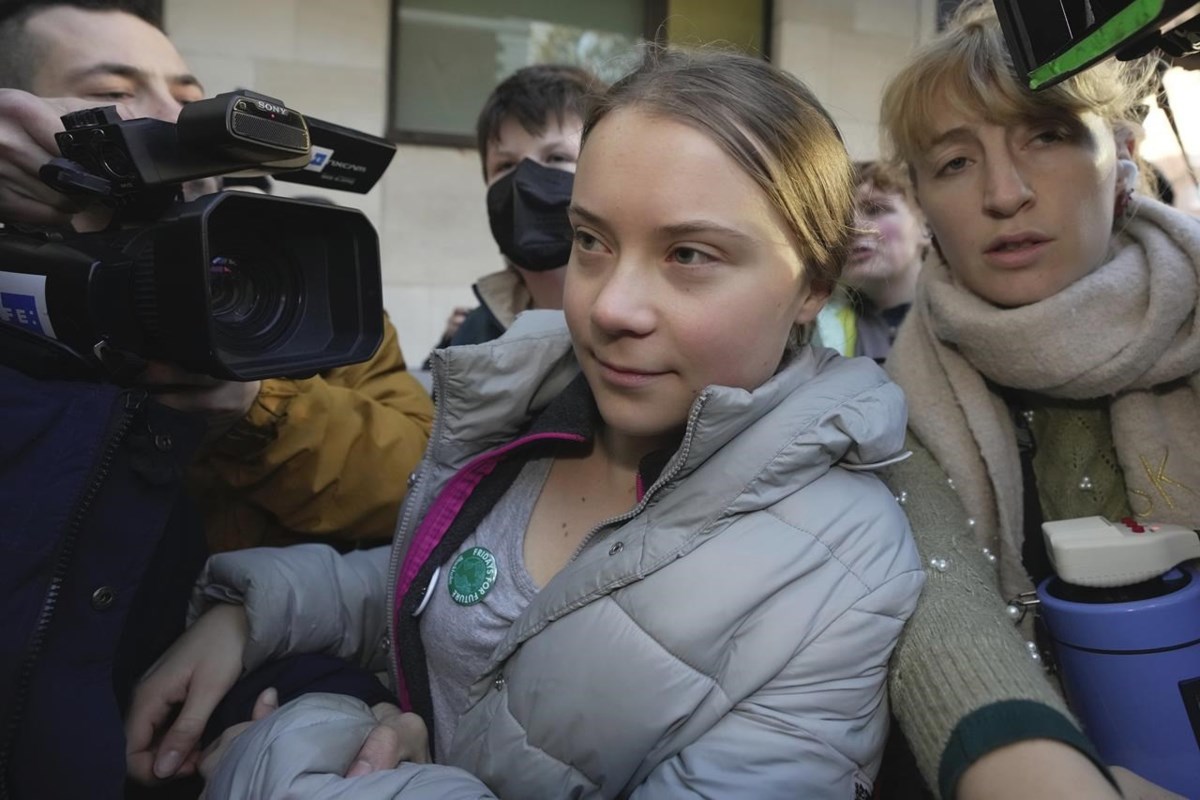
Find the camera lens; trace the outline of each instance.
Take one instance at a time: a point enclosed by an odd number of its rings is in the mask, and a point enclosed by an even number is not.
[[[251,241],[240,241],[218,249],[209,264],[209,299],[215,337],[220,346],[232,352],[247,354],[261,353],[285,338],[294,327],[302,300],[302,288],[297,271],[266,249]]]
[[[253,278],[232,259],[221,256],[212,259],[209,282],[211,294],[211,308],[215,317],[227,320],[244,320],[253,314],[257,292]]]

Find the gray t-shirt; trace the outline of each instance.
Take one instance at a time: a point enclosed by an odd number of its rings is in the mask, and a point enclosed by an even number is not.
[[[442,756],[448,752],[460,715],[466,710],[468,689],[486,670],[493,652],[539,589],[527,571],[523,556],[523,544],[532,511],[546,481],[553,458],[534,459],[525,465],[510,488],[457,551],[442,567],[420,622],[421,637],[425,647],[434,717],[436,753]],[[495,559],[496,581],[481,599],[470,605],[459,604],[452,596],[450,574],[459,557],[476,547],[485,548]]]

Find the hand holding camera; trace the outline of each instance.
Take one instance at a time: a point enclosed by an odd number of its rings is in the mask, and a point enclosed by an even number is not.
[[[86,196],[64,194],[49,187],[39,176],[39,169],[60,153],[54,135],[63,130],[62,115],[92,107],[95,103],[75,98],[41,98],[19,90],[0,89],[0,219],[10,223],[39,225],[74,226],[81,231],[101,226],[112,212]],[[212,436],[221,434],[246,413],[257,395],[261,382],[224,381],[187,371],[164,362],[148,362],[147,368],[134,380],[150,389],[160,402],[176,409],[205,415]],[[116,107],[121,117],[129,116],[121,106]]]
[[[395,149],[390,143],[302,116],[273,98],[239,90],[187,105],[174,123],[149,118],[123,119],[114,106],[95,108],[79,100],[56,104],[17,91],[0,94],[0,180],[4,185],[0,217],[15,222],[60,224],[86,205],[101,206],[103,231],[0,231],[0,323],[31,352],[29,372],[54,377],[54,360],[29,343],[31,335],[46,340],[42,347],[90,364],[98,378],[131,384],[149,360],[181,366],[173,381],[186,391],[165,393],[168,403],[219,415],[250,406],[253,386],[225,387],[223,381],[255,382],[268,377],[303,377],[371,357],[382,338],[382,299],[377,235],[358,210],[275,197],[222,191],[187,202],[183,187],[195,181],[237,172],[297,173],[290,180],[365,193],[382,173]],[[62,130],[49,139],[62,109]],[[313,142],[314,131],[336,150]]]
[[[209,438],[219,437],[246,415],[257,396],[262,381],[228,381],[190,372],[168,363],[151,361],[137,377],[135,382],[146,387],[157,401],[176,410],[203,415],[207,421]]]
[[[59,154],[54,135],[63,130],[62,115],[94,105],[88,101],[72,98],[47,99],[14,89],[0,89],[0,220],[5,222],[44,225],[71,225],[71,217],[91,204],[87,198],[65,195],[47,186],[39,176],[39,168]]]

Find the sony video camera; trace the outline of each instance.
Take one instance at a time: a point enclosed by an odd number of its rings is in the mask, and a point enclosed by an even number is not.
[[[365,192],[380,178],[395,151],[387,141],[304,117],[272,98],[240,90],[184,106],[176,124],[146,118],[122,120],[112,106],[69,113],[57,138],[62,156],[41,168],[41,179],[61,192],[98,198],[113,209],[113,221],[102,232],[86,233],[0,228],[0,315],[9,352],[25,350],[24,364],[36,360],[31,372],[52,378],[57,364],[86,364],[85,375],[121,380],[133,375],[149,358],[174,363],[192,371],[232,380],[309,376],[323,369],[370,359],[382,339],[383,315],[378,237],[360,210],[228,190],[183,202],[182,186],[188,181],[250,170],[304,183]]]

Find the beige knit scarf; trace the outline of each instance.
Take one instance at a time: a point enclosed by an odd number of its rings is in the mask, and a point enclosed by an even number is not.
[[[1006,598],[1031,588],[1020,557],[1023,538],[1021,467],[1013,427],[1006,405],[984,382],[1061,398],[1084,399],[1110,397],[1112,434],[1132,510],[1146,518],[1200,527],[1200,316],[1200,222],[1158,202],[1137,198],[1129,224],[1115,240],[1112,259],[1059,293],[1036,304],[1010,309],[997,308],[956,284],[939,258],[924,267],[916,300],[886,365],[909,398],[909,426],[943,466],[973,519],[979,545],[998,549],[1001,587]]]

